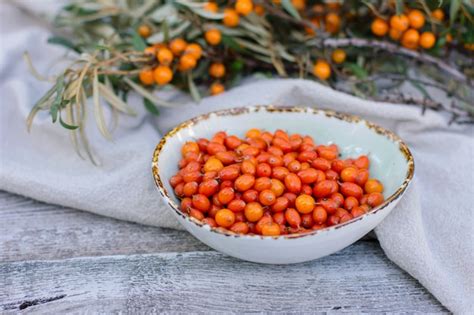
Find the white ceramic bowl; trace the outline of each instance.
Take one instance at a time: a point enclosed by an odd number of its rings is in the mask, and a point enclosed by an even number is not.
[[[311,108],[297,107],[290,108],[267,106],[257,106],[218,111],[200,116],[182,123],[165,135],[155,149],[152,164],[152,170],[155,182],[170,211],[189,232],[210,247],[234,257],[254,262],[276,264],[298,263],[315,259],[331,254],[348,246],[362,237],[380,223],[396,205],[406,190],[414,174],[414,161],[408,147],[393,133],[355,116]],[[247,129],[256,127],[271,131],[282,129],[292,133],[306,134],[312,136],[318,144],[336,143],[339,147],[343,158],[368,154],[371,162],[370,167],[371,176],[379,179],[384,185],[384,195],[386,200],[383,204],[364,215],[342,224],[303,234],[284,235],[276,237],[265,237],[257,235],[237,235],[219,228],[212,228],[191,217],[183,214],[179,209],[179,201],[174,194],[168,179],[178,171],[177,164],[181,157],[181,147],[184,142],[203,137],[210,138],[215,132],[223,130],[242,137]]]

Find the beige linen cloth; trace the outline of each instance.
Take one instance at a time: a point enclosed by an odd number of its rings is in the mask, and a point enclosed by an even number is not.
[[[31,78],[21,58],[23,51],[30,51],[40,72],[53,74],[52,62],[63,55],[63,50],[46,44],[49,32],[13,7],[1,3],[0,10],[1,44],[0,57],[0,189],[27,196],[42,201],[79,209],[119,219],[163,227],[180,228],[162,204],[153,184],[150,167],[152,152],[161,135],[179,122],[196,115],[217,109],[262,104],[315,106],[359,115],[394,131],[407,142],[415,156],[416,172],[414,183],[396,208],[375,230],[383,250],[390,259],[417,279],[446,307],[456,313],[474,313],[474,227],[473,223],[474,185],[474,143],[472,126],[447,126],[446,119],[440,113],[428,112],[422,117],[419,108],[367,101],[338,92],[312,81],[298,80],[267,80],[248,83],[216,97],[206,98],[199,104],[190,103],[178,110],[161,110],[161,114],[157,119],[144,115],[142,102],[137,98],[132,98],[129,103],[139,111],[139,117],[122,117],[113,142],[107,142],[99,135],[90,110],[88,135],[103,166],[97,167],[77,156],[64,129],[57,124],[51,124],[50,117],[44,114],[39,116],[29,135],[26,130],[25,119],[32,105],[49,86]]]

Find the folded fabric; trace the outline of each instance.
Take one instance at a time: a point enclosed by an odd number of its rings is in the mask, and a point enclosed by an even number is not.
[[[30,134],[26,130],[25,119],[34,103],[49,86],[31,77],[21,59],[22,52],[29,49],[40,72],[50,72],[52,62],[63,55],[62,49],[46,45],[48,32],[8,5],[0,5],[0,18],[2,49],[0,53],[0,93],[3,107],[0,113],[0,189],[23,195],[47,202],[83,210],[124,220],[163,227],[180,228],[160,200],[151,177],[151,158],[153,150],[161,135],[180,122],[196,115],[218,109],[262,104],[285,105],[300,105],[331,109],[359,115],[394,131],[406,141],[415,156],[416,172],[414,183],[397,207],[375,230],[382,247],[389,258],[417,279],[451,311],[459,313],[474,313],[473,215],[471,210],[474,203],[474,146],[472,126],[449,126],[441,113],[429,112],[422,116],[419,108],[403,105],[386,104],[363,100],[334,90],[312,81],[279,79],[249,82],[218,96],[204,99],[199,105],[191,102],[177,109],[162,109],[159,118],[151,118],[144,113],[142,102],[135,96],[128,102],[139,112],[138,117],[121,117],[113,142],[106,141],[100,136],[91,111],[87,123],[88,136],[102,165],[96,166],[76,154],[64,129],[57,124],[51,124],[50,117],[44,113],[39,115]]]

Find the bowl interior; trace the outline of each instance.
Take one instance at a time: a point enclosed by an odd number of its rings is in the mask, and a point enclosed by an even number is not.
[[[411,172],[412,165],[411,156],[407,148],[394,134],[354,116],[309,108],[278,108],[262,106],[221,111],[200,116],[177,127],[167,135],[162,143],[161,151],[155,162],[164,188],[171,200],[179,204],[168,181],[178,170],[177,164],[181,157],[181,146],[187,141],[192,141],[202,137],[209,138],[218,131],[224,130],[228,133],[243,137],[246,131],[251,128],[259,128],[273,132],[278,129],[282,129],[292,133],[298,133],[312,136],[317,144],[329,144],[334,143],[338,145],[343,158],[356,157],[362,154],[368,154],[370,161],[370,176],[380,180],[385,188],[384,195],[386,199],[395,193],[405,181]]]

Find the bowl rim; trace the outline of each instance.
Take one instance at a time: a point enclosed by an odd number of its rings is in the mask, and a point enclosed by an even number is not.
[[[407,146],[400,137],[393,132],[360,117],[355,115],[320,108],[305,106],[286,106],[264,105],[256,105],[252,106],[238,107],[218,110],[199,115],[185,121],[179,124],[164,135],[154,149],[152,161],[152,175],[156,186],[161,195],[173,211],[177,215],[190,222],[198,227],[211,232],[226,236],[260,239],[295,239],[324,233],[343,228],[347,226],[385,209],[393,202],[400,198],[405,192],[413,178],[415,167],[413,155]],[[351,123],[364,123],[370,129],[379,134],[384,136],[399,146],[400,153],[405,157],[408,168],[403,182],[392,195],[385,199],[383,203],[361,216],[352,219],[343,223],[321,229],[306,232],[275,236],[264,236],[256,234],[238,234],[219,227],[211,227],[197,219],[183,213],[178,206],[170,197],[159,174],[158,159],[161,152],[166,144],[167,140],[182,130],[187,128],[195,124],[208,119],[212,116],[231,116],[245,114],[262,111],[263,110],[269,113],[308,113],[316,115],[323,114],[329,118],[336,118]]]

